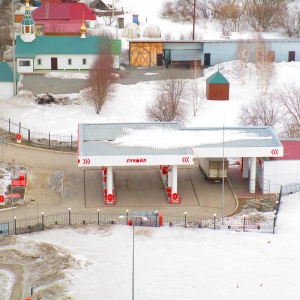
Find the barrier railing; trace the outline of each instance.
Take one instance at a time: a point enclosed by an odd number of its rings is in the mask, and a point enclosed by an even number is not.
[[[72,212],[70,208],[67,213],[59,213],[46,215],[43,213],[37,217],[18,219],[15,216],[13,221],[0,223],[0,235],[14,235],[27,233],[65,226],[94,224],[95,225],[112,225],[116,224],[121,225],[125,225],[130,224],[129,220],[131,220],[133,216],[132,214],[115,213],[107,214],[100,213],[99,209],[96,213],[88,212]],[[204,228],[216,230],[238,231],[247,232],[275,233],[275,217],[264,217],[260,214],[259,216],[252,215],[240,217],[232,217],[218,218],[214,215],[213,217],[193,216],[188,216],[186,212],[184,215],[171,215],[167,214],[163,215],[163,226],[173,226],[189,228]],[[138,226],[149,227],[149,223],[145,222]],[[158,226],[158,223],[153,222],[150,226],[154,227]]]

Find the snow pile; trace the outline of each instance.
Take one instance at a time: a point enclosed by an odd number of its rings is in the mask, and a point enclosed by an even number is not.
[[[9,280],[13,279],[17,276],[20,280],[16,282],[14,280],[7,285],[0,284],[0,290],[1,300],[10,299],[10,294],[12,289],[11,298],[16,300],[16,296],[20,298],[19,292],[22,291],[22,299],[30,294],[30,288],[34,286],[34,290],[43,299],[58,299],[67,294],[68,288],[66,278],[66,270],[79,267],[79,265],[73,257],[68,252],[65,248],[44,242],[39,242],[15,236],[5,236],[0,239],[0,267],[10,271],[1,273],[4,280]],[[17,294],[13,294],[16,289]],[[4,294],[8,296],[3,297]],[[14,283],[15,285],[12,291]]]
[[[88,72],[82,72],[78,73],[74,72],[49,72],[44,75],[47,78],[51,78],[68,79],[79,79],[86,80],[88,77]]]

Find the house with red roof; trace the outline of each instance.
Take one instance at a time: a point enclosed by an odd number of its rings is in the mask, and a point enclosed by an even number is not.
[[[29,5],[29,0],[26,0],[26,9],[23,21],[21,23],[21,34],[16,36],[16,47],[15,54],[18,72],[24,74],[32,73],[37,70],[89,70],[98,53],[105,50],[109,46],[110,51],[114,59],[114,68],[118,69],[120,66],[121,40],[109,40],[107,36],[86,36],[86,29],[83,19],[80,28],[81,36],[55,35],[36,35],[35,23],[32,17]]]
[[[81,31],[82,21],[84,20],[89,27],[96,27],[97,21],[96,15],[94,11],[87,7],[87,6],[84,2],[51,2],[41,3],[43,4],[32,12],[32,17],[35,23],[36,29],[36,33],[39,35],[74,35],[81,36]]]
[[[297,183],[300,183],[300,139],[285,139],[280,141],[283,146],[284,150],[284,157],[257,158],[257,182],[262,190],[267,193],[269,189],[271,193],[280,193],[280,185],[285,185]]]

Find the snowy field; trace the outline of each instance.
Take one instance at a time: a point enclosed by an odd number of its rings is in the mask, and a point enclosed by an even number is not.
[[[198,299],[264,300],[268,299],[281,300],[299,298],[300,288],[299,282],[300,274],[300,239],[299,235],[300,225],[300,193],[283,198],[275,235],[271,234],[216,231],[205,229],[194,229],[175,227],[150,228],[134,227],[134,285],[135,299],[163,299],[167,300]],[[78,300],[95,299],[115,300],[124,299],[132,299],[132,276],[133,228],[129,226],[113,225],[108,227],[86,226],[50,230],[16,237],[15,246],[0,246],[0,256],[9,249],[6,260],[17,261],[18,257],[23,257],[24,276],[34,287],[39,280],[39,276],[52,270],[58,270],[59,278],[55,281],[56,291],[66,289],[64,296],[46,297],[41,299],[74,299]],[[9,299],[9,290],[12,284],[13,274],[2,270],[2,278],[9,278],[10,285],[1,285],[0,299]],[[55,264],[55,255],[57,255],[59,264]],[[31,274],[25,271],[32,269],[36,266]],[[47,284],[39,288],[47,290]],[[58,266],[63,264],[67,269]]]
[[[300,218],[300,193],[284,197],[279,216],[275,235],[269,234],[217,231],[205,229],[188,229],[176,227],[150,228],[146,229],[135,227],[134,242],[134,283],[135,299],[158,300],[163,299],[168,300],[197,299],[210,300],[263,300],[270,299],[274,300],[299,299],[300,289],[299,281],[300,275]],[[10,300],[13,284],[22,290],[21,277],[27,292],[23,297],[29,296],[29,287],[34,286],[36,292],[43,291],[43,299],[106,300],[132,299],[132,254],[133,228],[128,226],[99,227],[95,226],[81,226],[74,228],[63,228],[25,235],[0,238],[0,300]],[[96,115],[93,108],[84,98],[82,93],[67,95],[71,101],[64,105],[41,106],[36,103],[32,94],[23,92],[11,99],[0,101],[0,117],[22,123],[23,127],[46,133],[77,135],[77,123],[94,122],[147,122],[145,110],[146,105],[155,99],[156,83],[151,81],[129,86],[118,84],[115,97],[105,104],[100,114]],[[206,101],[204,95],[202,107],[194,117],[191,98],[185,99],[188,112],[185,122],[186,126],[234,126],[241,106],[252,101],[259,93],[258,85],[253,64],[247,64],[244,86],[237,70],[236,62],[228,62],[219,66],[221,72],[230,82],[230,101]],[[192,30],[191,24],[171,23],[158,17],[162,0],[154,0],[150,2],[135,0],[120,0],[115,3],[126,11],[125,24],[131,20],[134,13],[138,13],[141,27],[141,35],[148,24],[154,23],[160,26],[163,35],[170,34],[172,38],[177,39],[182,35],[189,35]],[[270,88],[281,87],[284,83],[299,82],[300,70],[300,63],[281,63],[276,64],[276,76],[273,80]],[[196,35],[204,39],[219,39],[221,32],[216,24],[199,21],[196,30]],[[57,72],[46,75],[66,80],[72,78],[86,79],[86,73],[63,73]],[[198,85],[204,88],[206,78],[218,70],[218,65],[205,70],[205,77],[197,79]],[[231,38],[252,37],[251,33],[233,33]],[[129,44],[122,38],[123,50]],[[152,76],[145,68],[145,76]],[[14,270],[10,266],[18,266]]]

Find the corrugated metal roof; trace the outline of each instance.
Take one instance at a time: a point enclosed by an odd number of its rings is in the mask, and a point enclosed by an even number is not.
[[[180,130],[180,123],[172,123],[168,122],[164,123],[152,122],[154,123],[113,123],[91,124],[79,124],[79,139],[80,143],[79,147],[80,151],[80,155],[87,156],[103,156],[126,155],[141,155],[145,154],[152,155],[176,155],[181,154],[183,155],[192,154],[192,150],[185,147],[174,149],[158,149],[152,146],[146,147],[121,147],[113,143],[112,142],[119,138],[126,136],[130,130],[143,130],[152,128],[152,130],[159,129],[163,129],[167,133],[175,129]]]
[[[217,72],[213,74],[207,78],[207,82],[211,84],[228,84],[229,82],[218,70]]]
[[[92,10],[87,7],[85,3],[76,2],[58,3],[50,3],[50,2],[46,5],[42,5],[32,12],[32,16],[35,21],[39,20],[82,20],[84,15],[84,20],[96,20],[96,17]],[[47,5],[48,7],[48,13],[47,10]]]
[[[1,62],[0,65],[0,82],[12,82],[14,81],[13,76],[13,68],[6,62]],[[20,73],[16,72],[16,82],[20,81],[19,80],[19,74]]]
[[[18,35],[16,38],[16,57],[25,57],[26,55],[30,55],[45,54],[98,54],[100,46],[108,41],[108,37],[102,36],[88,36],[83,39],[79,36],[38,36],[31,42],[24,42]]]
[[[132,155],[182,155],[191,154],[193,148],[238,148],[261,147],[283,147],[271,127],[225,127],[211,128],[207,127],[195,128],[184,128],[181,123],[173,122],[154,122],[152,123],[113,123],[91,124],[79,124],[79,156],[97,156]],[[125,146],[121,143],[114,142],[123,138],[129,137],[140,131],[146,131],[145,130],[158,131],[161,137],[162,131],[166,139],[172,134],[177,131],[178,140],[183,133],[194,132],[197,136],[197,141],[192,140],[188,142],[188,146],[183,142],[176,147],[171,143],[166,147],[157,147],[152,142],[147,145],[143,144],[130,146],[130,143]],[[223,142],[222,137],[223,133],[226,138]],[[218,138],[214,139],[215,134]]]

